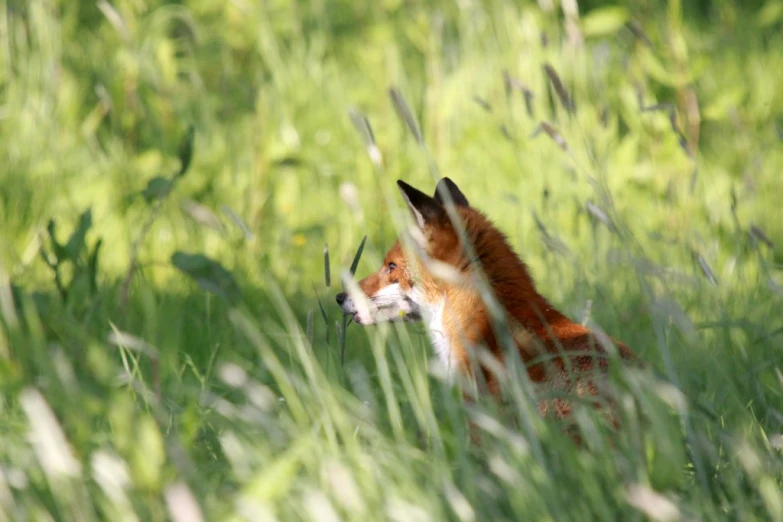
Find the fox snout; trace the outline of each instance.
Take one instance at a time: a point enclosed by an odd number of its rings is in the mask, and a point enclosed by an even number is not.
[[[352,315],[353,321],[360,325],[365,326],[382,322],[404,320],[409,322],[421,319],[419,307],[414,293],[402,290],[398,282],[381,288],[369,293],[362,288],[364,299],[359,296],[355,297],[361,301],[359,303],[345,291],[337,294],[335,299],[345,315]],[[367,281],[363,280],[359,286],[367,286]]]
[[[345,292],[341,292],[336,295],[336,301],[345,315],[352,315],[352,319],[358,324],[362,325],[372,321],[370,317],[365,317],[366,314],[360,313],[353,299]]]

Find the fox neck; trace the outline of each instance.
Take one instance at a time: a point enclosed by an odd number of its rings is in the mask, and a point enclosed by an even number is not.
[[[439,360],[446,370],[448,374],[452,374],[454,370],[460,366],[459,352],[453,348],[456,346],[456,340],[452,338],[446,330],[444,319],[446,304],[445,297],[429,306],[423,316],[423,320],[425,321],[430,341]]]
[[[427,301],[422,300],[420,295],[415,295],[433,349],[439,360],[449,373],[468,365],[467,346],[483,344],[498,356],[500,349],[496,341],[491,314],[478,292],[445,287]],[[551,327],[556,328],[566,318],[530,287],[508,283],[492,289],[504,310],[506,323],[510,326],[513,337],[519,346],[523,360],[533,356],[536,350],[533,339],[545,342],[550,338]],[[525,296],[525,298],[507,300],[503,296]]]
[[[505,319],[524,361],[533,358],[565,332],[563,328],[573,329],[574,324],[551,305],[536,289],[526,266],[514,252],[501,233],[490,227],[475,227],[472,236],[477,255],[475,264],[462,260],[457,266],[462,266],[465,275],[473,274],[478,268],[483,271],[497,300],[505,313]],[[491,315],[477,287],[456,287],[449,284],[436,282],[425,272],[418,291],[415,286],[412,298],[418,305],[427,328],[431,343],[438,358],[450,374],[456,369],[466,369],[469,365],[467,352],[469,348],[484,344],[494,355],[500,356],[503,351],[496,339]],[[476,229],[484,231],[476,234]],[[468,220],[469,229],[472,223]]]
[[[465,210],[462,214],[467,233],[470,238],[475,254],[475,260],[465,260],[463,267],[469,272],[482,271],[498,302],[507,316],[505,318],[511,327],[539,338],[548,344],[550,338],[558,334],[551,329],[571,322],[556,309],[537,290],[528,268],[512,248],[506,236],[496,228],[492,224],[484,215],[477,211]],[[487,341],[494,343],[490,314],[482,299],[477,299],[470,309],[458,315],[468,322],[468,331],[474,333],[468,339],[473,342]],[[480,331],[481,338],[476,338]]]
[[[453,358],[455,352],[452,348],[453,343],[446,331],[444,320],[444,314],[446,306],[446,301],[445,292],[442,292],[435,296],[434,300],[428,300],[419,287],[414,287],[410,294],[410,298],[418,305],[421,318],[425,324],[428,336],[436,355],[449,374],[459,362]]]

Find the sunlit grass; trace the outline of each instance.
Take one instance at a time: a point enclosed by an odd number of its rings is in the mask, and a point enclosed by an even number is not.
[[[673,3],[645,2],[580,14],[506,1],[405,4],[393,2],[99,2],[91,8],[61,1],[0,2],[0,318],[0,412],[0,520],[642,520],[783,519],[780,452],[783,448],[781,257],[783,214],[779,207],[783,62],[779,26],[783,12],[772,0],[759,12],[716,6],[718,16],[693,21]],[[625,341],[648,364],[648,370],[613,374],[624,430],[608,433],[589,411],[576,416],[586,446],[577,449],[556,425],[534,416],[518,374],[509,390],[513,398],[502,413],[489,400],[469,407],[427,365],[432,355],[422,325],[347,326],[333,301],[365,235],[357,277],[375,269],[407,216],[396,190],[396,179],[433,191],[437,175],[447,175],[507,233],[546,296],[568,315]],[[195,127],[192,163],[170,192],[143,192],[151,180],[178,172],[188,126]],[[83,243],[72,235],[87,208],[92,219]],[[469,444],[467,420],[481,426],[482,447]],[[124,295],[135,240],[139,264]],[[46,230],[50,219],[56,223],[57,247]]]

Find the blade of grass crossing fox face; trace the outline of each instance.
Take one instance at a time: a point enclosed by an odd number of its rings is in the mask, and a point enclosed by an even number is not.
[[[340,345],[340,355],[341,365],[344,365],[345,347],[345,341],[346,331],[348,324],[348,319],[343,314],[341,328],[338,328],[338,333]],[[358,248],[350,268],[350,272],[352,276],[355,274],[365,246],[367,237],[365,234]]]

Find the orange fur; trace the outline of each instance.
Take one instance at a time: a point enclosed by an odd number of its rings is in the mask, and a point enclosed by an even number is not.
[[[393,288],[400,298],[378,298],[378,312],[389,309],[406,319],[419,319],[427,309],[442,310],[442,345],[446,346],[449,358],[464,375],[472,375],[469,349],[485,349],[502,363],[505,358],[504,350],[495,334],[489,310],[481,297],[475,278],[478,268],[483,272],[497,300],[503,309],[520,357],[533,383],[583,396],[597,396],[599,385],[597,375],[604,373],[608,365],[607,354],[593,333],[587,328],[570,320],[537,291],[527,267],[511,248],[505,235],[481,212],[469,206],[466,198],[447,177],[438,184],[435,197],[431,198],[402,182],[398,182],[417,223],[421,237],[419,245],[427,258],[438,261],[453,269],[460,278],[460,282],[449,280],[433,272],[426,259],[407,255],[399,239],[388,252],[380,269],[359,282],[361,291],[371,299],[384,289]],[[455,204],[454,208],[476,256],[471,257],[446,213],[444,197],[447,193]],[[544,416],[553,413],[562,419],[572,411],[569,402],[563,399],[552,399],[539,402],[539,410]],[[479,367],[491,393],[498,396],[500,389],[497,377],[481,363]],[[622,360],[635,360],[635,355],[622,343],[614,341]],[[377,319],[355,315],[359,324],[372,324]],[[337,300],[342,306],[348,298],[342,293]],[[395,316],[390,313],[384,320],[395,320]]]

